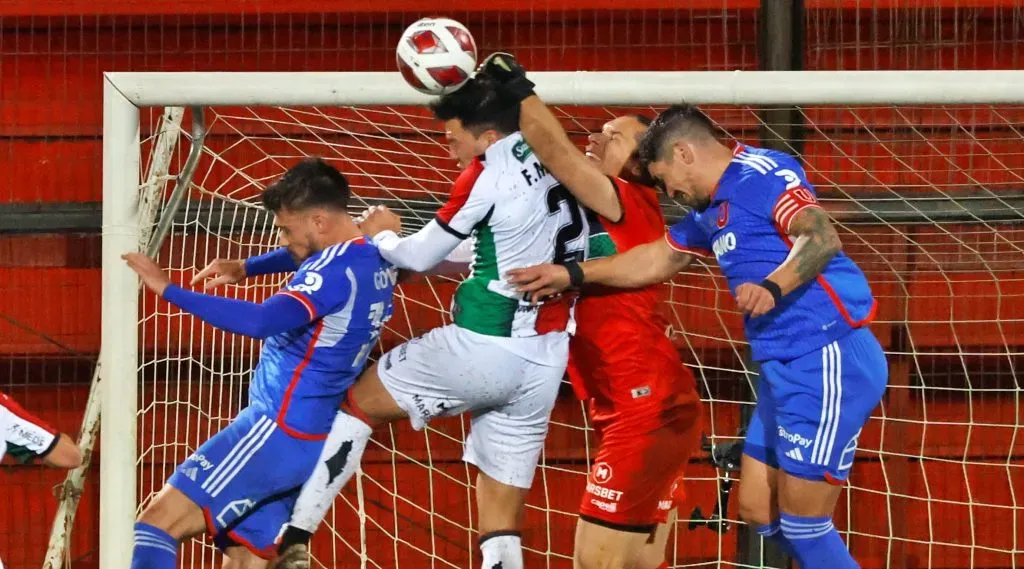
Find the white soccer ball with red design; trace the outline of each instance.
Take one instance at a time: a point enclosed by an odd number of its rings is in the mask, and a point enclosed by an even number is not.
[[[426,94],[441,95],[456,90],[469,79],[477,64],[477,51],[475,41],[465,26],[454,20],[443,18],[424,18],[409,26],[402,35],[397,47],[396,57],[399,69],[403,77],[412,87]]]

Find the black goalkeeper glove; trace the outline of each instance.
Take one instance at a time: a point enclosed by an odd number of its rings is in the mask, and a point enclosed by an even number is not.
[[[517,103],[534,94],[535,84],[527,78],[525,70],[510,53],[497,52],[492,54],[478,66],[476,74],[486,76],[495,81],[504,96]]]

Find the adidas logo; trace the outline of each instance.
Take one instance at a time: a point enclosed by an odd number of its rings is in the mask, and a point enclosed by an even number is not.
[[[183,474],[194,482],[196,481],[197,471],[198,469],[195,467],[191,467],[183,469]]]
[[[792,459],[799,461],[805,461],[799,448],[793,448],[785,453],[786,456]]]

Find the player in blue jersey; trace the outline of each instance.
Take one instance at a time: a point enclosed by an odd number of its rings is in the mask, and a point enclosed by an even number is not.
[[[538,298],[587,282],[630,288],[668,280],[695,258],[715,256],[744,315],[746,335],[762,373],[756,411],[748,429],[741,472],[740,515],[796,558],[805,569],[858,567],[832,524],[833,510],[853,462],[860,431],[881,398],[887,383],[887,364],[881,347],[868,328],[877,306],[863,272],[841,250],[840,240],[798,161],[786,153],[741,145],[731,149],[716,140],[714,124],[694,106],[678,105],[663,112],[649,128],[640,147],[641,162],[658,185],[693,210],[671,228],[666,237],[615,256],[574,265],[544,265],[510,272],[509,279]],[[611,207],[614,196],[593,194],[576,196],[597,211]]]
[[[245,262],[249,274],[296,270],[293,279],[279,292],[260,304],[192,292],[174,285],[153,261],[138,253],[123,256],[151,291],[217,328],[265,340],[249,389],[249,403],[229,425],[198,448],[174,473],[136,522],[132,569],[176,569],[178,541],[207,531],[228,557],[228,567],[261,568],[276,555],[276,543],[290,514],[299,489],[312,473],[344,395],[363,368],[383,324],[392,315],[392,297],[397,271],[379,255],[377,248],[365,240],[355,222],[345,213],[350,191],[345,176],[320,159],[304,159],[262,193],[263,206],[273,212],[283,248]]]

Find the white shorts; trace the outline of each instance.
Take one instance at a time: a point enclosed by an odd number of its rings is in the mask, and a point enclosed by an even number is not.
[[[382,383],[397,403],[408,415],[413,428],[420,430],[434,417],[457,415],[467,411],[472,411],[471,431],[466,440],[463,459],[475,465],[496,481],[519,488],[530,488],[547,431],[549,419],[565,369],[568,356],[568,335],[560,332],[530,338],[505,338],[482,335],[450,324],[431,331],[391,350],[381,358],[377,370]],[[548,357],[527,357],[531,353],[550,354],[560,352],[565,355],[552,366]]]

